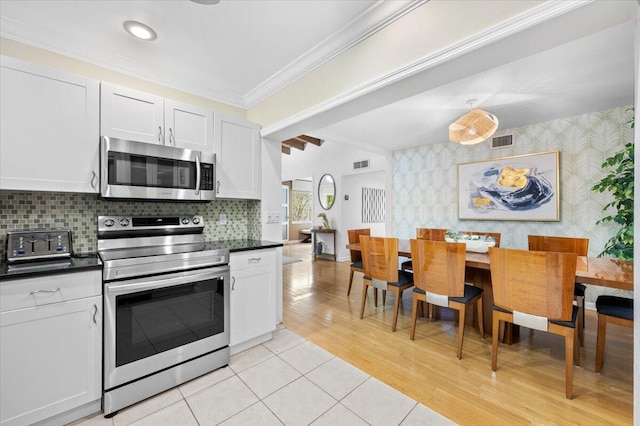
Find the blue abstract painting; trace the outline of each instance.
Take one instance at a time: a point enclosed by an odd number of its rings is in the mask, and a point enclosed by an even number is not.
[[[558,151],[489,160],[458,165],[458,219],[491,220],[559,221],[559,194],[558,175],[559,155]]]

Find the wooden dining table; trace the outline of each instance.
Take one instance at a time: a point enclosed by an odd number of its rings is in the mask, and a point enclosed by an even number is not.
[[[595,258],[581,256],[577,258],[575,282],[625,290],[634,290],[634,268],[633,261],[629,261],[607,258]],[[465,281],[482,288],[484,292],[483,300],[483,319],[485,332],[491,332],[493,294],[491,286],[490,265],[489,255],[486,253],[466,252],[466,264]],[[410,239],[398,239],[398,255],[404,257],[411,258]],[[360,244],[348,244],[347,249],[361,252]]]

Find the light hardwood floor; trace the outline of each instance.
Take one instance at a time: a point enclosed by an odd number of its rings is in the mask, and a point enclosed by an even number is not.
[[[401,305],[396,333],[392,333],[390,327],[393,311],[393,295],[388,295],[385,307],[374,308],[370,290],[363,320],[359,319],[362,285],[361,274],[355,273],[351,296],[346,295],[349,276],[349,262],[310,261],[310,244],[287,244],[282,254],[304,260],[283,266],[284,303],[283,325],[312,342],[387,384],[460,424],[553,424],[616,425],[633,424],[633,329],[615,326],[608,327],[604,366],[600,375],[594,372],[596,337],[596,313],[587,311],[584,346],[581,350],[581,367],[574,367],[574,399],[565,400],[564,383],[564,347],[562,337],[522,329],[520,342],[509,346],[500,344],[498,355],[498,371],[491,372],[491,336],[482,340],[477,329],[466,327],[462,360],[456,358],[455,324],[445,311],[442,320],[429,323],[419,318],[414,342],[409,339],[411,311],[411,290],[405,292]]]

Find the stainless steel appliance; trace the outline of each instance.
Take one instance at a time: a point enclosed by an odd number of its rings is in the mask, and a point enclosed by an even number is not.
[[[229,250],[214,243],[205,243],[203,236],[204,223],[202,216],[142,217],[121,217],[99,216],[98,221],[98,252],[104,264],[103,274],[104,290],[104,376],[103,410],[106,417],[112,415],[120,409],[229,363]]]
[[[168,146],[152,144],[106,137],[102,137],[100,143],[100,176],[101,196],[108,199],[115,198],[166,200],[179,201],[210,201],[215,199],[215,154]]]
[[[7,232],[6,256],[8,263],[32,261],[37,260],[66,259],[70,258],[72,251],[72,240],[70,230],[65,228],[45,228],[41,229],[18,229]]]

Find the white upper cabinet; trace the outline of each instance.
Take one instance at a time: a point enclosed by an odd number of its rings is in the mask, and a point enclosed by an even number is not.
[[[207,152],[213,152],[213,112],[202,108],[168,99],[144,92],[104,82],[101,85],[101,135],[130,140],[174,146]]]
[[[6,56],[0,56],[0,190],[13,190],[83,192],[99,192],[98,166],[99,128],[99,81],[47,68]]]
[[[238,118],[216,113],[214,122],[215,136],[216,170],[216,196],[223,198],[261,199],[261,148],[259,132],[260,128],[257,124]]]
[[[164,98],[136,90],[102,82],[100,102],[101,114],[101,135],[122,139],[153,143],[163,143],[164,120]]]
[[[191,105],[174,101],[169,99],[165,99],[164,109],[165,129],[165,144],[195,150],[212,153],[214,149],[214,136],[213,132],[214,120],[214,112]]]

